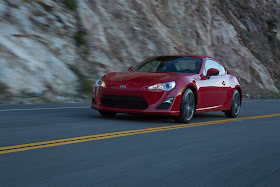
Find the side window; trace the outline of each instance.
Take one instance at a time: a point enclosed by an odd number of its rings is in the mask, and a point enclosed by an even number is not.
[[[206,76],[208,70],[212,68],[217,69],[220,71],[219,65],[216,61],[209,59],[207,60],[206,61],[203,73],[204,76]]]
[[[203,75],[206,76],[207,72],[210,68],[218,69],[220,71],[219,74],[220,75],[224,75],[225,73],[225,68],[222,66],[217,62],[213,60],[209,59],[207,60],[206,61],[205,66],[203,71]]]
[[[209,68],[210,70],[210,64],[209,60],[206,60],[204,67],[203,74],[205,77]]]
[[[226,72],[225,68],[221,65],[219,63],[219,71],[220,71],[219,75],[224,75]]]

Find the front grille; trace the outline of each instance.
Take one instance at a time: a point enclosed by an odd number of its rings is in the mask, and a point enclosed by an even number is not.
[[[105,107],[116,108],[127,109],[131,109],[144,110],[148,108],[148,104],[147,103],[143,97],[127,96],[106,95],[105,96],[104,94],[102,101],[102,105]]]

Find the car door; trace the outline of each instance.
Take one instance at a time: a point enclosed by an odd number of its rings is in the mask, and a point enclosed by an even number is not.
[[[218,62],[219,68],[219,76],[220,76],[222,80],[221,93],[223,97],[221,98],[224,98],[220,101],[222,101],[221,105],[223,105],[227,102],[230,90],[231,90],[230,87],[229,81],[228,80],[228,76],[225,68],[219,63]]]
[[[206,109],[212,109],[221,107],[225,101],[226,97],[226,88],[225,90],[226,82],[226,78],[225,71],[221,71],[221,68],[219,63],[211,59],[206,59],[203,71],[200,80],[197,81],[197,85],[199,88],[198,95],[197,108],[200,108],[201,110]],[[207,71],[212,68],[220,70],[219,75],[214,75],[209,78],[210,79],[206,78]]]

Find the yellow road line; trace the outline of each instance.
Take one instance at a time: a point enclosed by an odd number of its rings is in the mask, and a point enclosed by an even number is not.
[[[11,146],[0,147],[0,154],[4,154],[9,153],[22,151],[42,148],[49,147],[51,147],[76,143],[85,142],[89,141],[105,139],[119,137],[146,133],[162,131],[175,129],[186,128],[190,127],[207,125],[224,123],[229,122],[243,121],[246,120],[259,119],[272,117],[276,117],[280,116],[280,112],[276,114],[262,115],[258,116],[246,117],[230,119],[220,120],[211,121],[195,123],[176,125],[167,126],[150,128],[134,130],[123,131],[117,132],[108,133],[92,135],[84,136],[69,138],[54,140],[38,142]]]

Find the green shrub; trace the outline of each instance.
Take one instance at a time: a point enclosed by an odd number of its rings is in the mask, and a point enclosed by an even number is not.
[[[278,24],[278,20],[275,18],[273,18],[269,20],[268,19],[267,23],[270,30],[272,30],[277,29],[278,25],[276,24]]]
[[[76,33],[74,37],[76,41],[79,45],[87,45],[87,41],[85,35],[85,33],[80,31]]]
[[[64,0],[65,5],[70,9],[72,10],[76,10],[78,6],[77,1],[75,0]]]
[[[6,84],[2,83],[0,83],[0,93],[3,93],[1,94],[6,93],[7,93],[9,88]]]
[[[93,88],[94,84],[94,83],[85,76],[78,68],[73,65],[68,65],[68,66],[76,75],[79,79],[80,86],[79,91],[79,92],[84,94],[88,94],[92,93]]]
[[[244,32],[249,38],[253,38],[254,36],[252,32],[248,31],[244,31]]]

